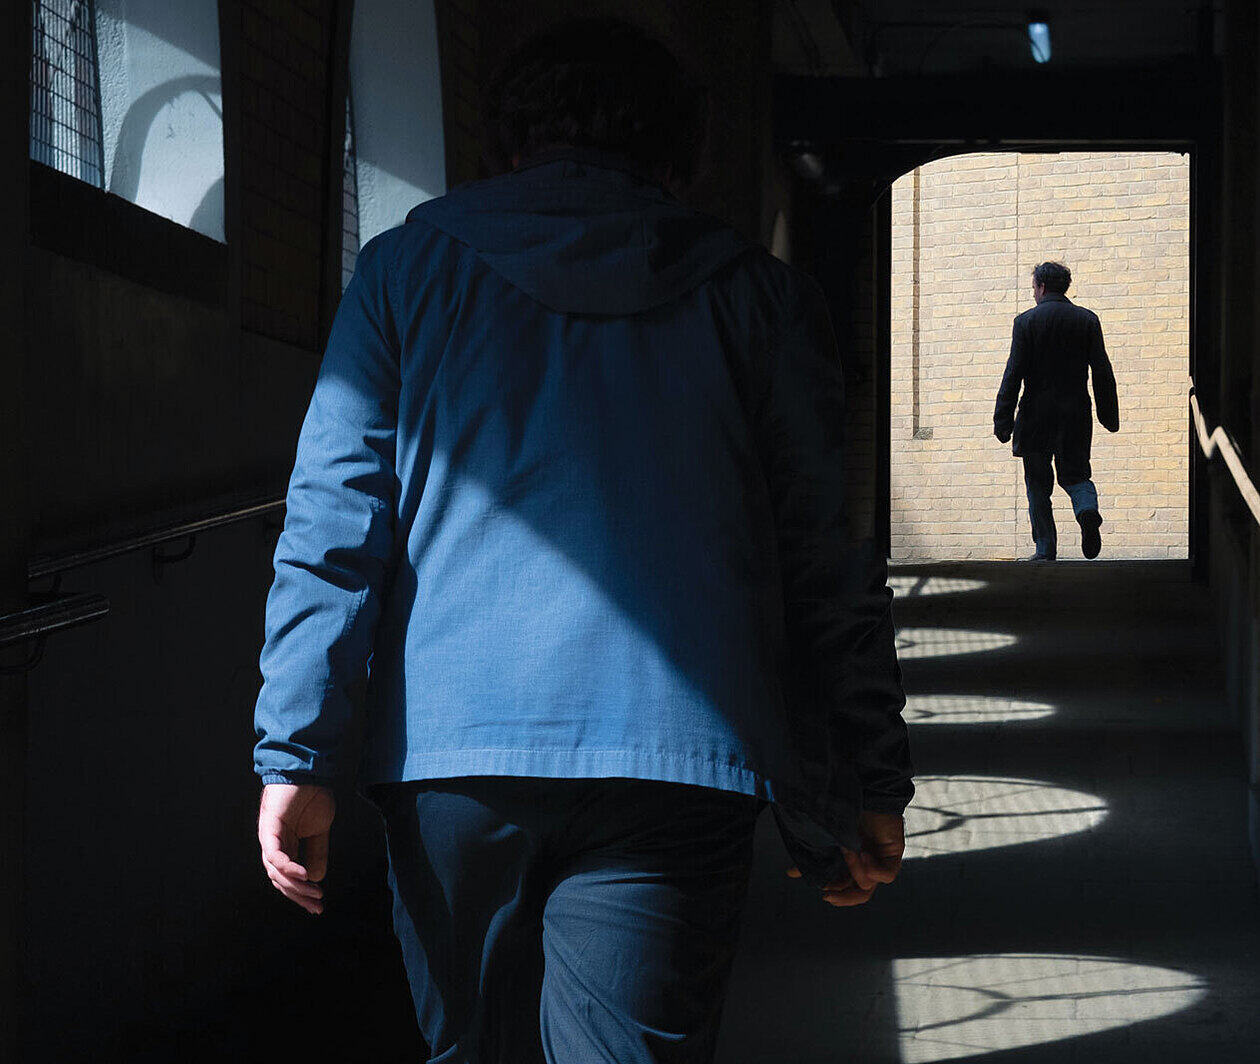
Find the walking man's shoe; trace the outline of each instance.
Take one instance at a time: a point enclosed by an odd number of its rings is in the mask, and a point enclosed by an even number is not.
[[[1097,557],[1101,549],[1101,539],[1099,530],[1102,523],[1102,518],[1097,510],[1085,510],[1076,516],[1082,532],[1082,552],[1085,558],[1092,559]]]
[[[1038,553],[1022,560],[1026,562],[1052,562],[1056,560],[1054,556]]]

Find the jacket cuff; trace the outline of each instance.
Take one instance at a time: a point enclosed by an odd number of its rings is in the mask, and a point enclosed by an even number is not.
[[[327,777],[320,777],[306,772],[288,772],[272,769],[260,773],[262,785],[274,784],[317,785],[331,789],[336,786],[336,781]]]

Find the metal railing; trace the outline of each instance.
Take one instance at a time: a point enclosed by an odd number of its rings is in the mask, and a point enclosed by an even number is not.
[[[1221,425],[1210,432],[1199,404],[1193,379],[1191,379],[1189,400],[1199,444],[1206,458],[1210,459],[1219,454],[1228,468],[1241,495],[1256,521],[1260,525],[1260,493],[1248,474],[1234,442]]]
[[[35,559],[28,567],[28,578],[32,580],[51,575],[55,581],[51,589],[30,594],[31,606],[0,616],[0,649],[33,640],[33,650],[26,660],[15,665],[0,665],[0,675],[29,671],[41,661],[46,636],[99,619],[109,614],[110,605],[105,595],[85,593],[60,593],[60,580],[64,572],[110,558],[148,548],[152,550],[155,578],[160,578],[161,566],[185,559],[192,553],[198,533],[255,517],[267,516],[285,510],[284,497],[235,507],[211,516],[181,522],[105,545],[63,555]],[[189,541],[179,553],[163,554],[157,549],[161,544],[185,538]]]
[[[30,597],[37,604],[0,617],[0,648],[33,639],[39,639],[51,633],[80,625],[105,616],[109,611],[109,601],[101,594],[81,594],[33,593]]]
[[[283,497],[236,507],[205,518],[184,521],[98,547],[68,554],[35,559],[28,567],[28,578],[33,580],[40,577],[67,571],[138,550],[154,547],[164,542],[193,537],[198,533],[254,517],[282,511],[286,505]],[[158,556],[163,561],[183,560],[181,556]]]

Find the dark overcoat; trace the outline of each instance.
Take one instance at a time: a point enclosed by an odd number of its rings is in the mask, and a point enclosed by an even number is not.
[[[998,394],[994,414],[994,433],[1001,441],[1011,440],[1014,456],[1047,453],[1076,464],[1089,462],[1093,418],[1088,383],[1090,373],[1099,422],[1112,433],[1119,430],[1118,401],[1114,374],[1105,347],[1099,318],[1091,311],[1074,304],[1063,294],[1047,292],[1041,303],[1015,317],[1010,354]]]

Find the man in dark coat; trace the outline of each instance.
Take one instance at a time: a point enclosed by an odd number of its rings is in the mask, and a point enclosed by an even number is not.
[[[1070,497],[1082,535],[1082,552],[1086,558],[1096,558],[1101,548],[1101,516],[1090,464],[1093,414],[1086,380],[1090,374],[1099,422],[1112,433],[1119,431],[1118,402],[1114,375],[1105,348],[1098,315],[1071,302],[1065,294],[1072,277],[1066,265],[1045,261],[1033,270],[1033,294],[1037,305],[1014,318],[1011,351],[997,397],[994,415],[994,434],[1002,443],[1012,441],[1013,454],[1023,459],[1032,535],[1037,550],[1030,561],[1054,561],[1057,555],[1057,535],[1051,499],[1055,478]]]
[[[560,28],[514,56],[487,91],[497,174],[426,202],[363,248],[337,314],[299,439],[267,607],[254,762],[263,785],[258,830],[262,861],[276,890],[311,913],[322,912],[336,791],[354,783],[385,819],[394,916],[420,1027],[435,1061],[518,1064],[612,1060],[625,1064],[711,1060],[746,891],[757,815],[771,805],[797,876],[832,906],[859,905],[896,876],[904,848],[903,809],[914,793],[883,554],[849,547],[843,461],[843,372],[822,290],[808,278],[673,194],[695,167],[694,90],[669,52],[627,26],[582,22]]]

